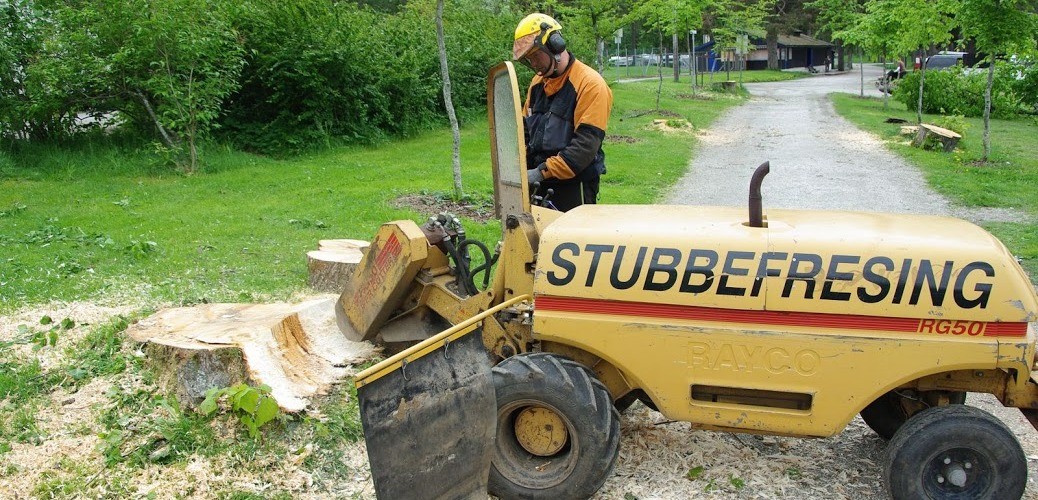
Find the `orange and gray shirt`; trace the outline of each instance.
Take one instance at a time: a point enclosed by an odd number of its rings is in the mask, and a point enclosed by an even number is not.
[[[523,110],[527,148],[527,168],[535,168],[544,162],[546,179],[568,180],[576,177],[582,180],[596,177],[605,171],[604,153],[601,148],[612,105],[612,92],[601,76],[593,69],[576,59],[571,56],[571,64],[563,74],[554,78],[533,77]]]

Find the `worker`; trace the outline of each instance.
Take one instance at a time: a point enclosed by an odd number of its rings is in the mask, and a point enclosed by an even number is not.
[[[598,72],[576,59],[566,48],[566,42],[561,33],[562,26],[553,18],[538,12],[525,17],[517,26],[514,37],[513,57],[536,73],[529,87],[523,110],[525,133],[528,183],[536,188],[535,195],[548,198],[545,205],[565,212],[582,204],[597,203],[600,177],[606,170],[602,145],[612,105],[612,92]]]

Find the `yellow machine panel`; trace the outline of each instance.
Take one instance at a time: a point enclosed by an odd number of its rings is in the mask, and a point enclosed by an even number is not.
[[[972,224],[949,218],[857,213],[830,213],[770,210],[766,227],[748,227],[743,210],[722,207],[598,206],[573,210],[558,219],[543,232],[535,281],[534,335],[538,339],[575,346],[609,361],[646,393],[666,416],[698,426],[784,434],[827,436],[839,432],[854,415],[879,396],[904,383],[938,372],[1001,366],[1028,367],[1033,358],[1034,333],[1027,330],[1038,309],[1030,283],[1013,258],[996,239]]]

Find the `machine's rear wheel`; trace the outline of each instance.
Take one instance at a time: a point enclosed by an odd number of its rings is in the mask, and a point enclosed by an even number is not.
[[[503,361],[493,369],[498,409],[498,418],[495,449],[489,480],[489,492],[501,498],[545,499],[588,498],[597,491],[611,472],[619,450],[619,416],[606,389],[587,368],[574,362],[546,352],[514,356]]]
[[[861,415],[866,424],[884,439],[890,440],[901,427],[914,415],[932,406],[924,395],[910,390],[901,390],[899,391],[890,391],[874,401],[861,411]],[[966,392],[947,392],[949,404],[964,404]]]
[[[910,418],[889,443],[882,477],[888,493],[894,500],[927,498],[934,499],[1015,499],[1021,497],[1026,486],[1027,466],[1025,455],[1017,439],[1004,423],[983,410],[963,405],[948,405],[925,410]]]

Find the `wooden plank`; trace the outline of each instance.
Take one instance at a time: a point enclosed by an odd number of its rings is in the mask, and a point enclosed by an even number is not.
[[[961,139],[961,135],[955,132],[945,128],[939,127],[935,125],[929,124],[920,124],[921,127],[924,127],[930,131],[938,135],[954,139]]]

